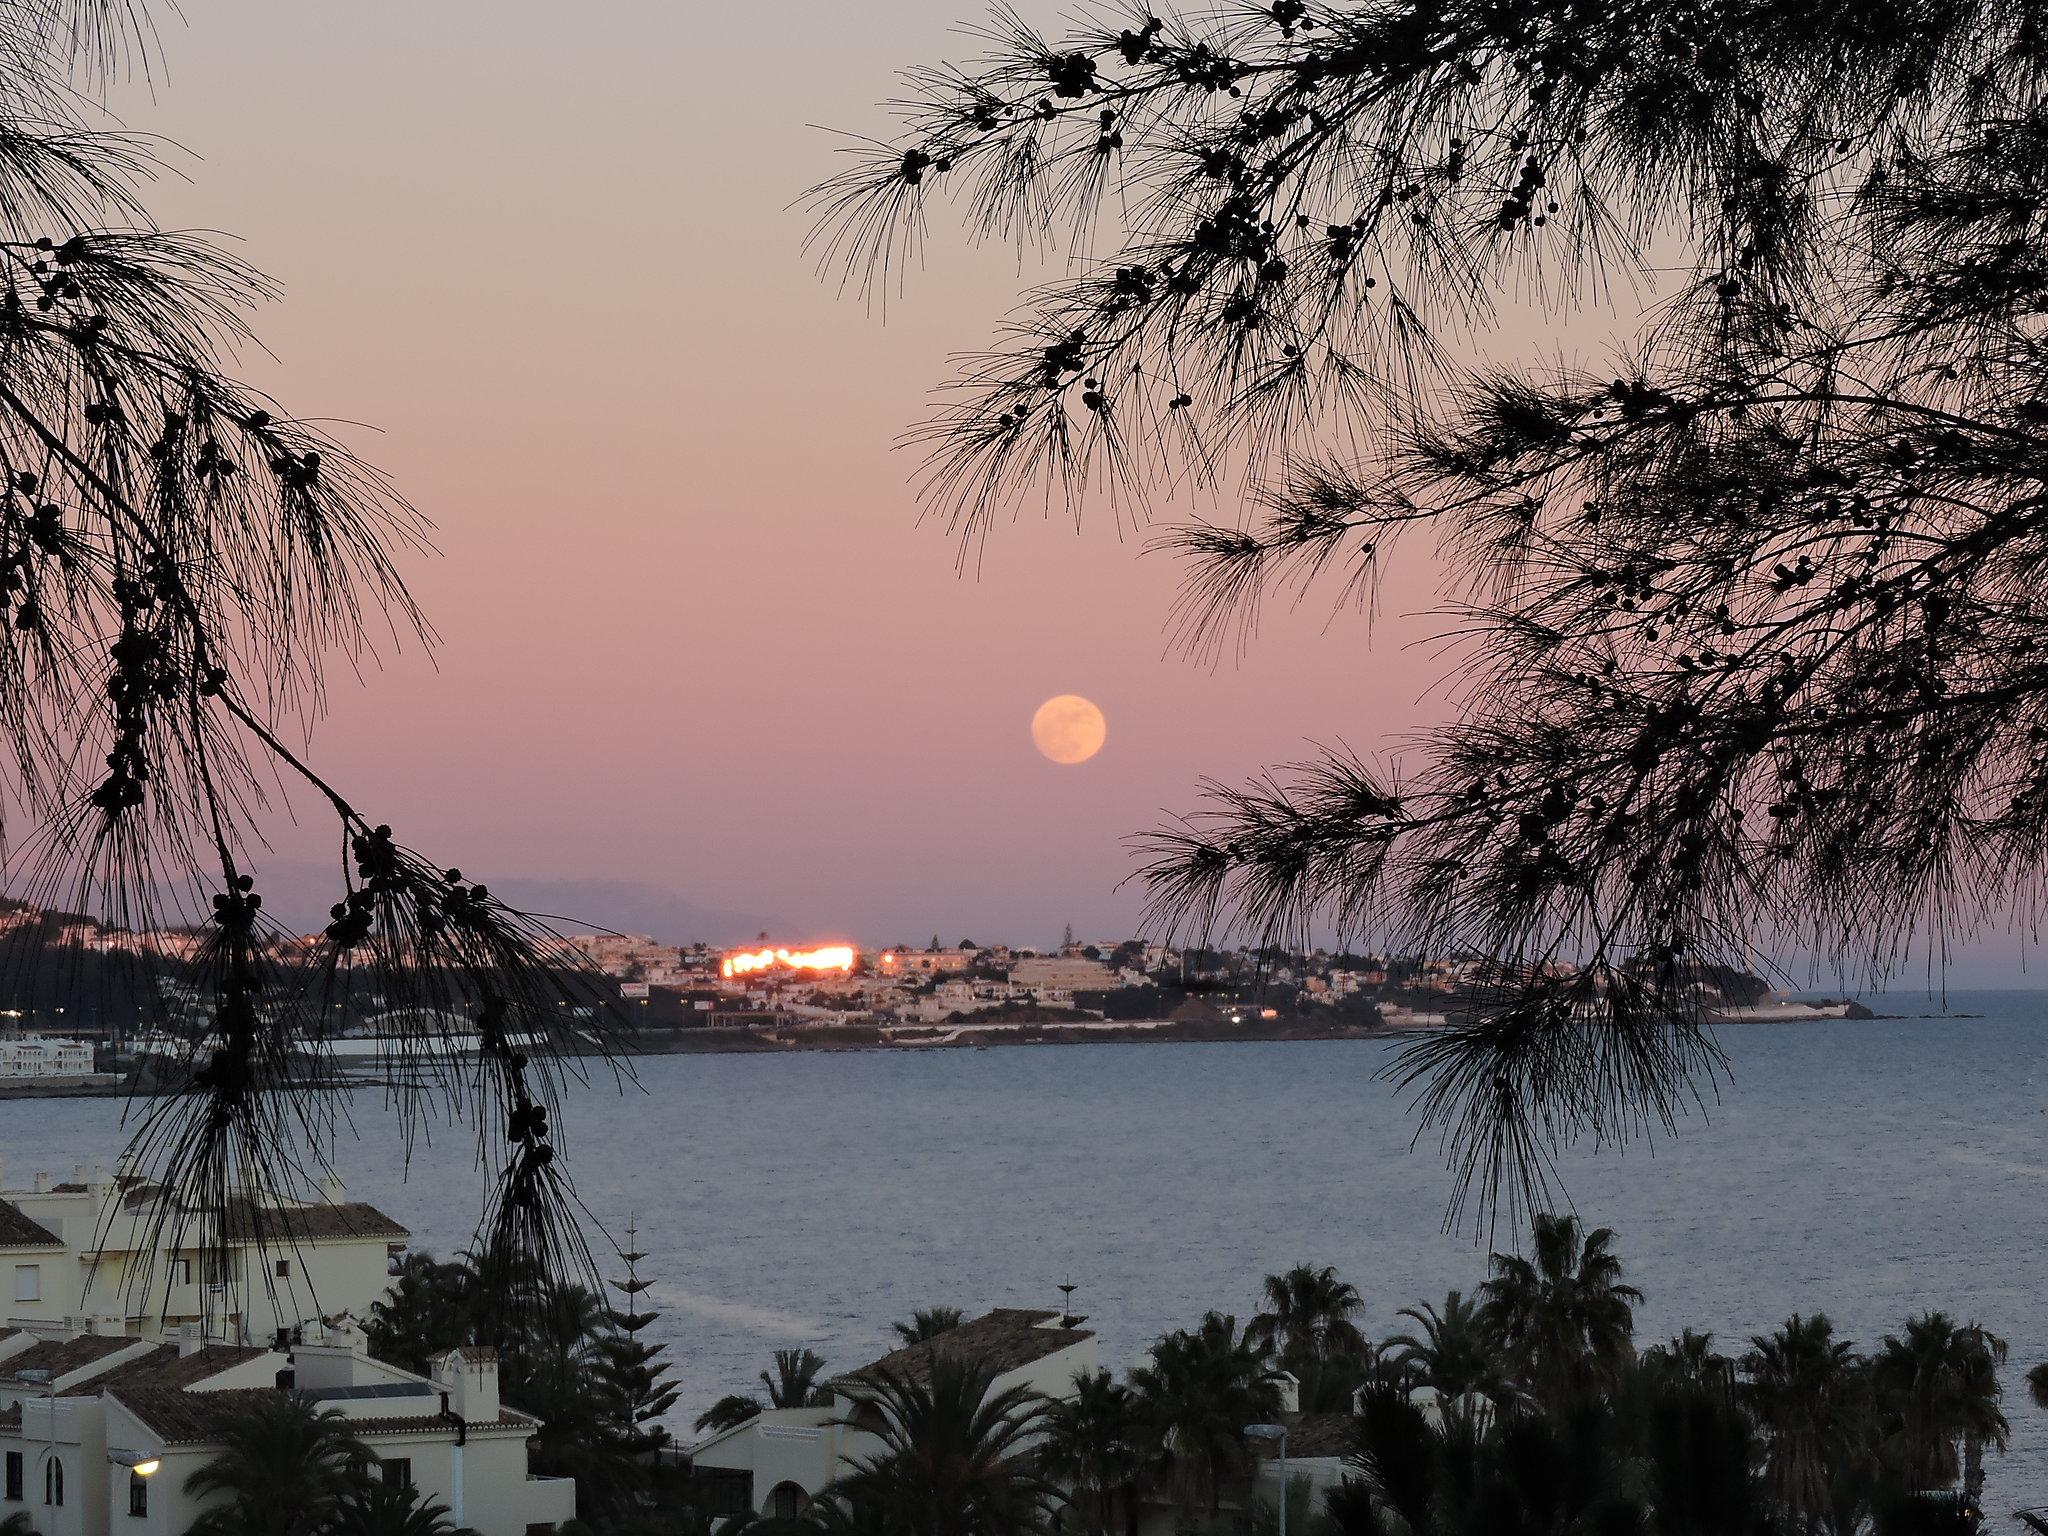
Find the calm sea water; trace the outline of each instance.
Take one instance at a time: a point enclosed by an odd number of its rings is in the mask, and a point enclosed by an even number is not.
[[[566,1147],[589,1207],[617,1232],[635,1217],[682,1391],[677,1426],[725,1391],[747,1388],[774,1348],[808,1344],[843,1369],[884,1351],[890,1322],[931,1304],[1057,1307],[1068,1276],[1109,1364],[1129,1365],[1161,1330],[1193,1323],[1208,1306],[1250,1314],[1262,1275],[1298,1261],[1334,1264],[1364,1292],[1376,1330],[1395,1331],[1397,1308],[1481,1281],[1485,1254],[1471,1233],[1440,1230],[1450,1184],[1432,1147],[1410,1150],[1413,1122],[1375,1074],[1392,1049],[1379,1041],[1223,1045],[1124,1045],[653,1059],[641,1065],[642,1092],[580,1091],[565,1118]],[[1870,1345],[1915,1310],[1938,1306],[1981,1321],[2012,1344],[2007,1403],[2014,1449],[1992,1468],[1992,1508],[2048,1502],[2048,1419],[2027,1403],[2020,1372],[2048,1356],[2048,993],[1950,994],[1948,1008],[1982,1017],[1734,1027],[1723,1032],[1734,1081],[1672,1141],[1567,1157],[1562,1168],[1573,1204],[1587,1222],[1615,1227],[1630,1276],[1648,1296],[1639,1321],[1646,1340],[1704,1326],[1731,1347],[1795,1311],[1825,1310],[1849,1338]],[[465,1133],[446,1130],[407,1167],[375,1093],[358,1103],[359,1138],[335,1150],[351,1190],[407,1223],[418,1247],[444,1254],[464,1246],[475,1225],[479,1190]],[[32,1168],[111,1160],[122,1141],[117,1100],[0,1103],[0,1154],[11,1184]],[[1924,997],[1881,1002],[1897,1012],[1930,1010]]]

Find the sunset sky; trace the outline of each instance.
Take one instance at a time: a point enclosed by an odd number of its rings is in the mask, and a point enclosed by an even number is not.
[[[361,689],[340,676],[315,756],[358,802],[420,847],[504,888],[589,894],[592,920],[627,927],[644,908],[589,881],[662,888],[707,907],[788,919],[792,938],[1047,940],[1067,921],[1095,936],[1134,931],[1141,911],[1124,838],[1189,805],[1204,774],[1232,780],[1332,741],[1375,753],[1433,714],[1432,581],[1412,563],[1388,586],[1376,626],[1318,603],[1273,617],[1244,661],[1205,669],[1166,643],[1175,568],[1105,509],[1006,524],[965,577],[946,533],[917,523],[910,454],[892,449],[957,350],[979,346],[1042,267],[952,239],[943,224],[886,324],[812,273],[795,198],[834,165],[834,129],[881,133],[898,68],[974,54],[975,0],[574,8],[512,0],[362,0],[344,7],[205,0],[164,23],[165,79],[117,99],[128,127],[165,136],[176,169],[153,200],[163,223],[219,230],[286,288],[246,369],[300,412],[367,424],[351,436],[435,522],[441,555],[411,562],[412,582],[444,641],[436,659],[399,655]],[[1095,700],[1108,718],[1108,745],[1088,763],[1059,767],[1033,750],[1029,722],[1041,701],[1068,692]],[[280,833],[272,886],[330,850],[321,819]],[[1551,356],[1601,356],[1614,338],[1584,320],[1525,338]],[[1237,516],[1228,503],[1159,507],[1157,517]]]
[[[176,142],[155,206],[165,224],[221,230],[286,290],[258,324],[277,361],[252,356],[247,371],[301,412],[373,425],[352,437],[436,523],[440,553],[409,568],[443,642],[436,667],[407,654],[359,690],[341,678],[316,754],[361,803],[422,848],[491,880],[619,880],[663,885],[708,906],[784,916],[806,931],[882,941],[944,933],[1045,940],[1068,921],[1091,933],[1127,933],[1140,913],[1121,839],[1188,803],[1201,774],[1236,777],[1325,739],[1371,748],[1413,718],[1427,666],[1349,618],[1324,631],[1327,608],[1276,622],[1244,665],[1210,671],[1169,652],[1164,635],[1175,570],[1111,517],[1028,519],[1000,530],[979,573],[956,573],[957,546],[915,518],[909,454],[891,449],[956,350],[982,343],[1032,270],[1011,253],[940,242],[884,323],[816,279],[799,249],[806,222],[791,201],[834,163],[828,126],[878,132],[896,68],[967,51],[964,0],[760,7],[617,4],[602,12],[501,0],[380,0],[306,7],[204,0],[164,26],[168,78],[117,103],[127,125]],[[1062,692],[1092,697],[1108,716],[1108,746],[1089,763],[1057,767],[1031,747],[1032,711]],[[322,826],[278,842],[285,859],[325,855]]]

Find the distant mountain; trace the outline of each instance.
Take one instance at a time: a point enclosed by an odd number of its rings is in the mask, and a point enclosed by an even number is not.
[[[492,894],[513,906],[555,919],[557,927],[567,932],[604,930],[649,936],[666,943],[702,942],[721,945],[750,941],[762,930],[782,937],[798,931],[782,916],[723,908],[700,903],[670,888],[649,882],[598,878],[558,879],[487,878]],[[314,932],[325,926],[338,887],[333,869],[304,863],[281,861],[258,866],[258,882],[266,912],[292,931]]]

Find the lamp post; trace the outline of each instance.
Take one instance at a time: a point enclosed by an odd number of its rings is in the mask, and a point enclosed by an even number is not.
[[[1286,1427],[1275,1424],[1253,1424],[1245,1427],[1243,1432],[1247,1441],[1273,1443],[1277,1444],[1279,1485],[1278,1504],[1278,1536],[1286,1536],[1288,1492],[1285,1451],[1287,1434]]]
[[[110,1466],[127,1467],[131,1475],[128,1484],[129,1516],[146,1515],[148,1510],[147,1481],[160,1470],[161,1462],[157,1455],[151,1452],[116,1448],[109,1448],[105,1459]],[[139,1479],[143,1489],[141,1500],[137,1501],[136,1490]]]

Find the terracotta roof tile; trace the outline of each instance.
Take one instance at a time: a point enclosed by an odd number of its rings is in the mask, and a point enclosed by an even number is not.
[[[62,1239],[29,1217],[11,1202],[0,1198],[0,1247],[62,1246]]]
[[[1348,1455],[1355,1445],[1356,1416],[1345,1412],[1295,1414],[1283,1420],[1287,1433],[1286,1451],[1289,1458],[1340,1457]]]
[[[18,1377],[25,1371],[48,1371],[54,1380],[134,1346],[138,1341],[127,1336],[82,1335],[60,1340],[43,1340],[0,1362],[0,1377]]]
[[[405,1227],[372,1206],[362,1202],[277,1208],[239,1197],[228,1206],[226,1229],[232,1241],[285,1242],[345,1238],[405,1239],[411,1235]]]
[[[1093,1335],[1086,1329],[1042,1326],[1057,1320],[1057,1312],[1016,1309],[997,1309],[924,1342],[906,1346],[839,1379],[871,1380],[883,1371],[920,1383],[929,1380],[931,1362],[936,1354],[964,1354],[992,1364],[998,1372],[1014,1371]]]
[[[214,1438],[236,1414],[255,1408],[275,1389],[249,1388],[202,1392],[151,1386],[129,1386],[110,1393],[110,1397],[131,1411],[167,1445],[202,1443]]]
[[[270,1353],[264,1348],[213,1344],[205,1345],[188,1355],[181,1355],[177,1346],[167,1344],[66,1389],[64,1396],[94,1395],[123,1388],[154,1387],[189,1389],[217,1375]]]
[[[201,1444],[216,1438],[236,1417],[274,1398],[274,1388],[247,1388],[210,1391],[189,1391],[150,1385],[128,1385],[109,1394],[149,1427],[165,1445]],[[453,1434],[454,1426],[436,1413],[345,1420],[346,1431],[359,1437],[401,1434]],[[536,1421],[513,1410],[502,1410],[494,1426],[531,1431]],[[490,1427],[472,1422],[471,1429]]]

